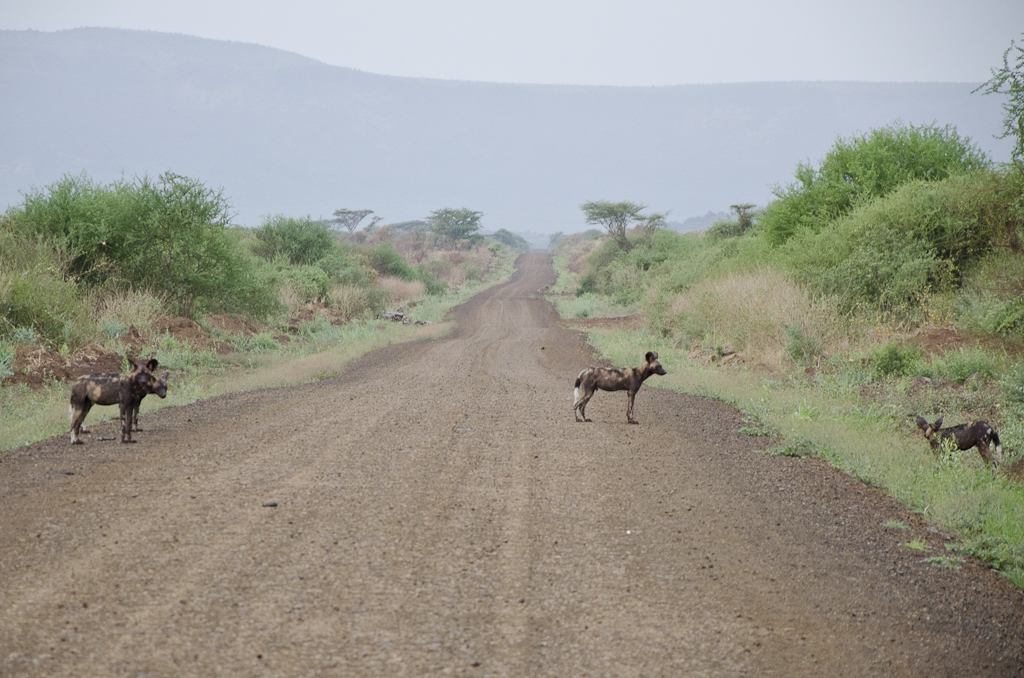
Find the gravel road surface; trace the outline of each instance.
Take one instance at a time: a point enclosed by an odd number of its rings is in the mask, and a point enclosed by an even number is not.
[[[636,398],[637,427],[625,424],[626,394],[598,393],[587,408],[593,423],[575,423],[571,409],[573,380],[581,368],[598,363],[580,334],[560,322],[540,292],[554,277],[547,255],[526,254],[513,281],[482,294],[454,312],[457,328],[448,338],[392,346],[365,356],[336,378],[303,386],[224,396],[143,416],[135,446],[97,440],[113,433],[113,423],[96,425],[83,446],[71,446],[66,435],[0,454],[0,676],[663,676],[1005,676],[1023,673],[1024,603],[1020,590],[972,560],[956,571],[931,565],[924,558],[945,552],[946,539],[882,494],[813,459],[776,458],[758,451],[771,442],[737,433],[744,416],[723,403],[646,386]],[[913,539],[928,543],[928,554],[901,545]],[[910,529],[884,527],[895,519]]]

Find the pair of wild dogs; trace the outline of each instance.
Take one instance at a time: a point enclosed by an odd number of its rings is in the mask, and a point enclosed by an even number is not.
[[[585,407],[598,389],[606,391],[617,391],[624,390],[628,392],[628,401],[626,414],[627,424],[639,424],[633,415],[635,396],[646,379],[653,375],[666,375],[665,371],[658,361],[658,353],[648,352],[645,357],[645,364],[635,368],[587,368],[580,372],[575,382],[573,411],[576,421],[592,421],[585,417]]]
[[[82,444],[81,435],[85,418],[93,405],[120,405],[121,443],[132,443],[131,430],[138,431],[138,412],[143,398],[150,393],[162,398],[166,397],[168,372],[157,379],[153,372],[158,366],[158,361],[154,359],[144,362],[126,358],[133,370],[126,374],[112,373],[87,375],[79,378],[72,387],[69,410],[71,421],[71,444]]]
[[[639,424],[633,416],[635,396],[646,379],[654,374],[665,375],[665,371],[658,361],[658,353],[648,352],[645,357],[645,364],[636,368],[587,368],[580,372],[575,382],[573,411],[576,421],[591,421],[585,417],[585,407],[597,390],[612,391],[626,390],[629,394],[626,415],[628,424]],[[930,424],[923,418],[917,415],[916,423],[934,449],[940,448],[944,441],[949,441],[962,451],[976,447],[986,464],[999,464],[1002,460],[1001,442],[995,429],[982,420],[943,429],[943,417]]]
[[[942,429],[943,420],[941,416],[933,423],[929,423],[920,416],[916,416],[916,424],[924,433],[925,437],[930,443],[933,449],[940,449],[944,441],[949,441],[962,451],[976,447],[986,465],[1001,463],[1002,459],[1001,443],[997,432],[986,422],[982,421],[972,422],[948,428]],[[990,446],[994,443],[994,453]]]

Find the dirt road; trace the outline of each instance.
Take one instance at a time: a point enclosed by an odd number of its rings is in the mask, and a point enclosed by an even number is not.
[[[765,440],[737,434],[743,417],[725,404],[645,387],[636,399],[640,426],[625,425],[626,394],[599,393],[587,409],[595,423],[575,424],[571,410],[572,380],[593,358],[579,334],[562,327],[537,291],[554,278],[544,254],[523,256],[520,276],[457,309],[458,330],[448,338],[393,347],[368,355],[335,379],[311,385],[221,397],[144,416],[140,443],[130,446],[96,440],[113,427],[103,423],[78,447],[61,437],[0,455],[0,676],[312,676],[734,676],[1001,676],[1021,674],[1024,663],[1024,600],[1017,589],[973,561],[957,571],[935,567],[902,543],[921,538],[942,554],[943,536],[929,531],[893,501],[814,460],[771,457],[757,452]],[[904,520],[912,529],[885,528],[888,520]]]

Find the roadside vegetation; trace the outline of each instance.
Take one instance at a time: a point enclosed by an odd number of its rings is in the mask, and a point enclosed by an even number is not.
[[[750,415],[743,434],[779,436],[774,454],[817,456],[890,494],[957,539],[949,554],[930,554],[937,566],[957,566],[963,554],[978,556],[1024,587],[1024,298],[1024,165],[1019,151],[1009,165],[998,166],[952,127],[896,123],[836,142],[817,165],[798,164],[792,181],[775,187],[773,202],[759,210],[748,204],[733,205],[735,219],[719,222],[702,233],[679,234],[656,227],[659,215],[645,217],[635,203],[587,203],[581,206],[586,222],[606,229],[559,237],[553,248],[560,278],[549,294],[565,318],[633,315],[632,330],[589,329],[593,344],[615,365],[636,365],[645,351],[654,350],[669,373],[660,384],[733,402]],[[985,419],[998,430],[1005,456],[997,469],[986,467],[976,450],[931,449],[913,422],[918,414],[931,421],[943,414],[946,425]],[[1024,51],[1014,46],[985,90],[1009,96],[1007,135],[1022,135]],[[593,219],[595,204],[619,211],[619,218]]]
[[[332,221],[272,214],[252,229],[232,224],[229,200],[198,180],[171,174],[98,184],[82,173],[28,193],[22,204],[10,208],[0,219],[0,451],[67,431],[67,380],[91,360],[115,371],[124,355],[155,357],[171,374],[168,400],[146,399],[143,409],[180,404],[224,392],[306,381],[336,375],[355,356],[390,343],[444,333],[446,311],[491,284],[510,278],[514,261],[527,244],[509,232],[480,236],[481,212],[446,207],[417,222],[382,226],[377,218],[360,231],[356,226],[371,210],[339,210]],[[409,324],[379,317],[384,310],[403,315]],[[103,408],[91,417],[113,416]]]

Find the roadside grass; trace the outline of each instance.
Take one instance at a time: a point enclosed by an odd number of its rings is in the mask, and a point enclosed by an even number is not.
[[[237,354],[226,359],[218,357],[213,351],[197,350],[190,344],[164,334],[155,344],[155,355],[162,366],[157,371],[169,370],[171,374],[167,397],[162,400],[154,396],[144,399],[141,414],[181,405],[228,393],[295,385],[337,376],[351,362],[368,352],[393,344],[441,336],[451,330],[451,322],[422,326],[407,326],[388,321],[352,323],[341,327],[324,324],[337,330],[314,332],[309,340],[271,350],[263,342],[259,351]],[[42,389],[34,390],[24,386],[0,389],[0,452],[55,436],[65,436],[69,430],[68,402],[71,384],[48,382]],[[89,414],[87,425],[118,418],[118,408],[97,406]]]
[[[620,317],[634,314],[640,307],[636,304],[618,304],[606,295],[590,292],[577,295],[580,275],[568,268],[569,255],[565,253],[553,257],[554,267],[557,274],[556,282],[547,291],[547,297],[555,306],[558,312],[563,318]]]
[[[860,399],[857,388],[839,388],[837,379],[809,381],[792,377],[768,378],[752,370],[699,365],[689,360],[672,342],[640,331],[590,330],[589,341],[611,363],[623,366],[638,364],[646,350],[656,351],[668,374],[650,385],[722,400],[746,412],[786,439],[784,445],[769,452],[799,456],[814,454],[865,483],[879,488],[959,541],[960,552],[984,559],[1017,585],[1024,587],[1024,487],[985,467],[974,451],[958,454],[935,455],[905,415],[894,407],[868,405]]]
[[[564,296],[548,295],[549,299],[555,306],[561,316],[565,318],[594,318],[619,317],[631,315],[638,310],[638,306],[634,304],[627,305],[616,303],[607,296],[595,293],[586,293],[578,296]]]
[[[148,397],[142,402],[141,413],[182,405],[223,394],[300,384],[337,376],[348,364],[366,353],[392,344],[438,337],[451,331],[453,324],[443,320],[450,310],[486,288],[508,281],[514,269],[515,254],[509,247],[492,265],[485,281],[467,282],[455,291],[425,296],[414,305],[414,318],[431,321],[429,325],[409,325],[366,317],[336,326],[322,318],[301,325],[299,335],[288,344],[278,344],[269,333],[230,339],[237,353],[224,357],[167,334],[158,336],[144,353],[155,355],[161,366],[157,372],[171,371],[167,398]],[[67,435],[70,424],[68,410],[70,384],[49,381],[42,389],[34,390],[24,386],[0,388],[0,452],[55,436]],[[95,407],[89,414],[87,425],[118,418],[117,407]],[[121,346],[115,338],[106,345],[116,350]]]

